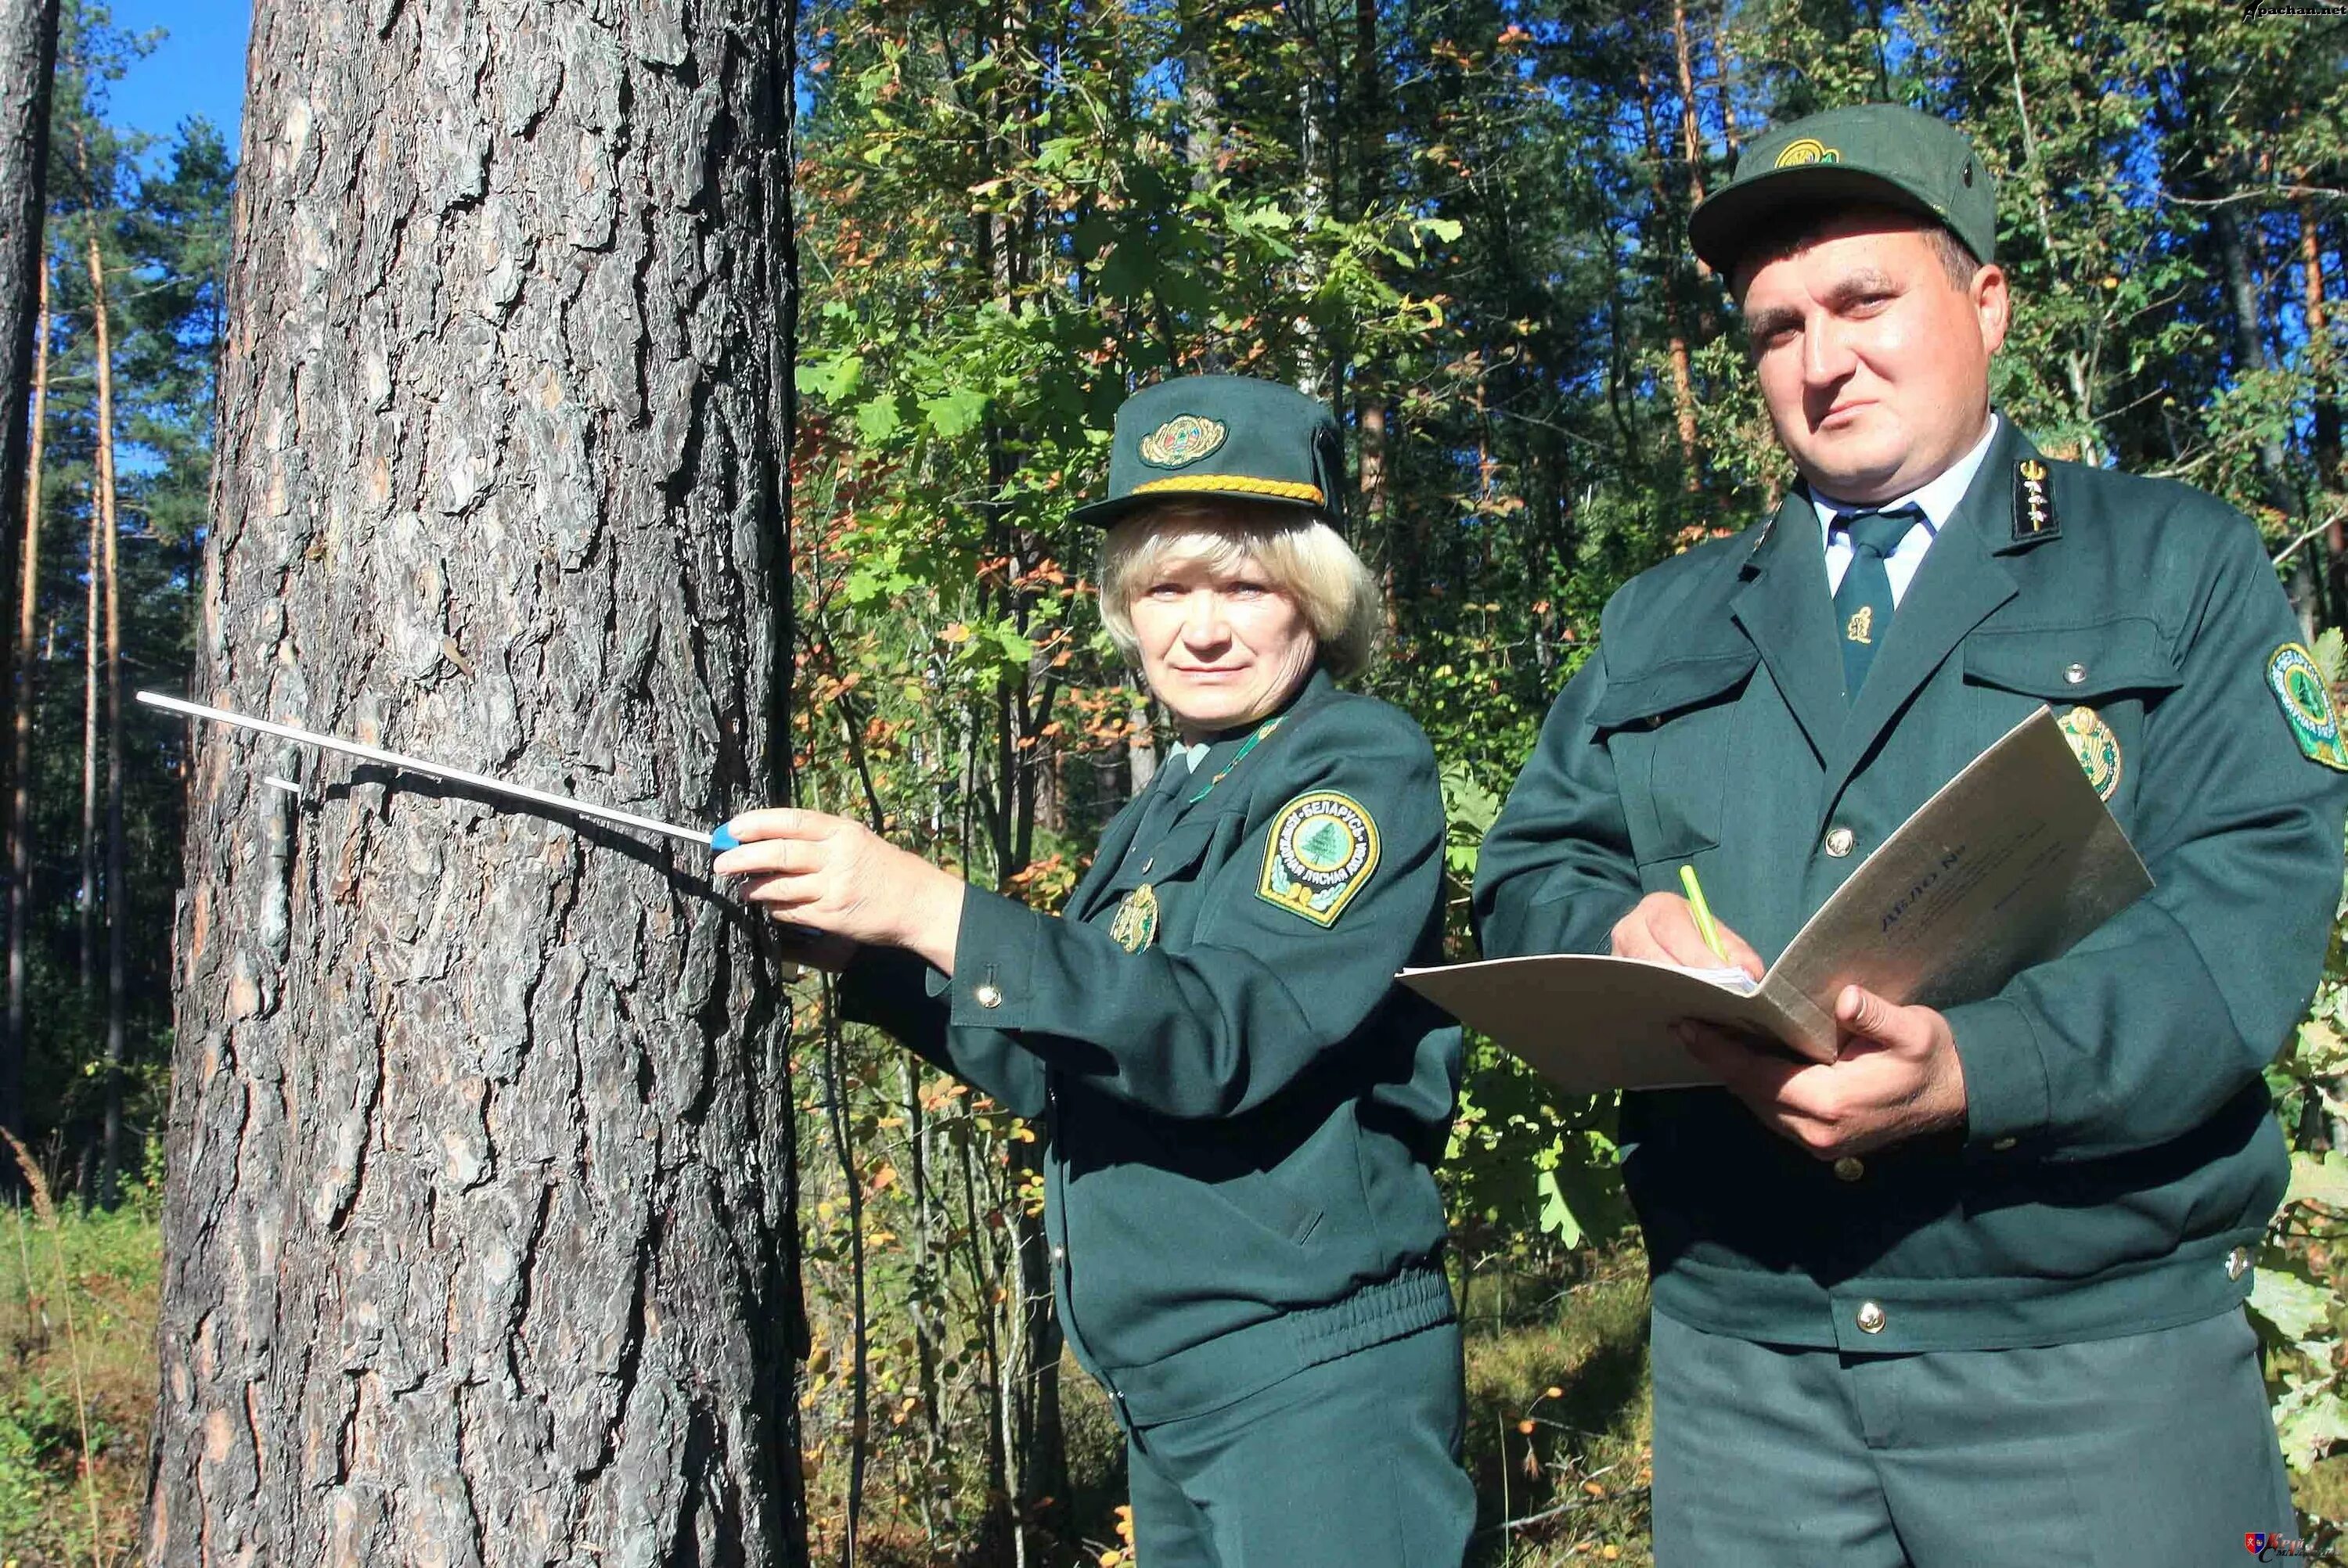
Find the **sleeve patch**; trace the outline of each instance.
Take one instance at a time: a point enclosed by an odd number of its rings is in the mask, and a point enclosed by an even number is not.
[[[2305,647],[2294,641],[2280,646],[2269,659],[2266,671],[2268,684],[2275,694],[2301,750],[2311,759],[2336,770],[2348,771],[2348,742],[2343,742],[2338,712],[2321,671]]]
[[[1314,791],[1300,796],[1282,808],[1272,823],[1258,890],[1260,897],[1325,927],[1331,927],[1373,874],[1379,858],[1379,835],[1370,814],[1350,796],[1333,791]]]

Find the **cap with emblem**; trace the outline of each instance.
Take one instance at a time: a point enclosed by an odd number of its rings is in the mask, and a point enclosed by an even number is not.
[[[1343,448],[1336,421],[1325,404],[1281,383],[1248,377],[1189,375],[1138,391],[1121,405],[1115,419],[1107,496],[1075,510],[1076,519],[1104,528],[1152,504],[1172,497],[1221,497],[1309,510],[1343,531]]]
[[[1945,225],[1983,263],[1993,260],[1997,223],[1994,183],[1966,136],[1941,118],[1902,106],[1869,104],[1825,111],[1777,128],[1751,143],[1738,159],[1733,179],[1696,208],[1688,223],[1691,246],[1705,262],[1723,273],[1733,270],[1756,225],[1786,209],[1880,203],[1910,211]]]

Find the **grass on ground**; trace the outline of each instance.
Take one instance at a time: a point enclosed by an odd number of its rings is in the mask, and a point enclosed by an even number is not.
[[[38,1568],[126,1563],[135,1558],[145,1483],[148,1439],[157,1386],[154,1342],[160,1254],[159,1225],[145,1205],[133,1202],[111,1214],[50,1213],[45,1200],[11,1203],[0,1216],[0,1566]]]

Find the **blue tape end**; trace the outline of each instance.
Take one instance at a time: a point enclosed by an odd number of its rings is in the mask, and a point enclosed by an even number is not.
[[[713,849],[719,852],[727,851],[740,846],[740,842],[727,825],[722,825],[711,832],[710,842]]]

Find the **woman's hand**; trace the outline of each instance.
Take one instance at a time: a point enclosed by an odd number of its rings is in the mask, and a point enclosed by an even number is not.
[[[965,886],[963,880],[891,845],[858,823],[812,811],[778,807],[744,813],[726,824],[741,845],[718,856],[712,867],[716,875],[745,877],[742,897],[766,906],[773,917],[856,943],[900,947],[914,952],[942,971],[952,972]]]

